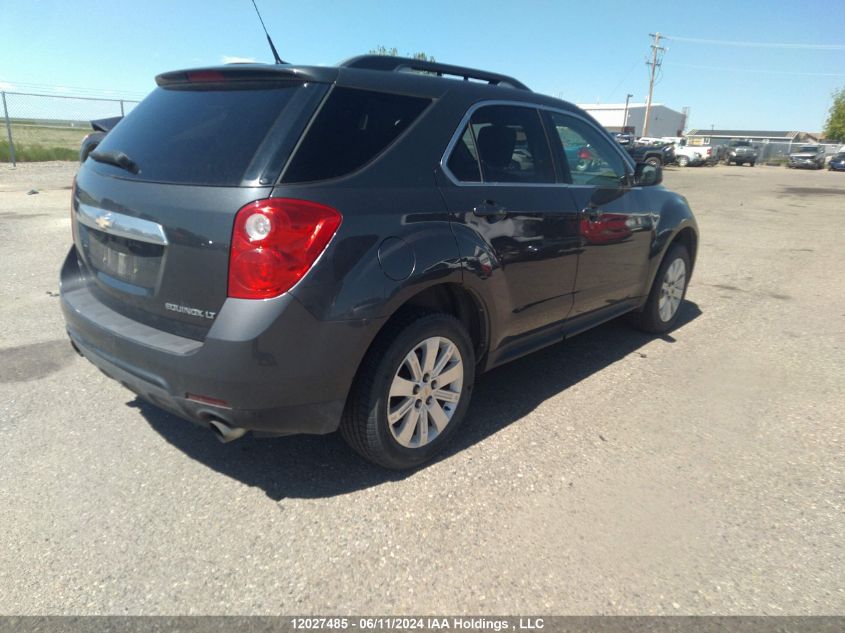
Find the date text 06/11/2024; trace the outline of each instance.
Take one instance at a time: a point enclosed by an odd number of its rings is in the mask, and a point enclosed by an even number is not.
[[[385,631],[400,630],[482,630],[496,631],[511,630],[535,631],[544,629],[545,624],[543,618],[511,618],[507,619],[476,617],[365,617],[358,618],[337,617],[294,617],[290,623],[295,630],[381,630]]]

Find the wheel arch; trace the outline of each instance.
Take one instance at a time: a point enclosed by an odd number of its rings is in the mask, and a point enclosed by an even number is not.
[[[697,224],[690,208],[685,198],[677,194],[671,194],[669,199],[662,206],[658,228],[653,241],[650,255],[651,261],[646,285],[643,290],[643,305],[647,298],[658,270],[670,247],[677,243],[683,245],[689,254],[691,267],[690,274],[695,265],[698,251],[699,237]]]
[[[393,329],[396,322],[401,320],[409,311],[422,310],[445,313],[454,317],[465,327],[472,343],[475,356],[476,372],[485,366],[491,339],[490,313],[484,300],[479,294],[460,282],[452,281],[443,281],[426,285],[409,296],[405,296],[393,306],[388,316],[373,335],[360,357],[354,375],[353,383],[357,378],[369,354],[381,341],[384,336]]]
[[[695,265],[698,247],[698,236],[696,231],[690,226],[685,226],[676,232],[668,244],[666,250],[676,243],[678,243],[684,246],[690,258],[691,273]]]
[[[459,320],[466,329],[472,342],[476,359],[476,364],[480,366],[488,351],[490,338],[490,324],[489,313],[484,301],[479,295],[461,283],[451,282],[444,282],[427,286],[406,299],[395,308],[376,336],[376,338],[407,310],[414,309],[422,309],[449,314]]]

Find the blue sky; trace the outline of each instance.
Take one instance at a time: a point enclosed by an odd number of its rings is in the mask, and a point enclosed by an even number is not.
[[[653,31],[681,38],[815,45],[819,48],[735,46],[669,40],[654,100],[676,109],[691,107],[689,127],[819,131],[823,127],[832,91],[845,85],[845,0],[698,2],[535,1],[505,2],[466,0],[414,2],[257,0],[283,59],[300,63],[331,64],[381,44],[405,52],[424,51],[445,62],[473,66],[515,75],[535,90],[576,102],[620,102],[630,91],[641,102],[647,93],[647,70],[644,61]],[[153,88],[155,73],[178,68],[218,64],[226,57],[243,57],[266,61],[272,59],[249,0],[0,0],[0,86],[41,91],[45,89],[110,91],[128,97],[143,95]]]

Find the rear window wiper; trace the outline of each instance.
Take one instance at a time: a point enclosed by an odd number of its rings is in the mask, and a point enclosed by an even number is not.
[[[94,150],[88,156],[98,162],[115,166],[126,170],[134,174],[138,174],[140,169],[136,162],[123,152],[119,151],[102,151]]]

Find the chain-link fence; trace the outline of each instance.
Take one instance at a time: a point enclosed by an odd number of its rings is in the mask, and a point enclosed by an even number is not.
[[[778,165],[787,163],[789,154],[798,152],[803,146],[822,146],[825,152],[825,161],[838,152],[842,151],[843,145],[839,143],[821,143],[807,140],[803,141],[793,141],[765,139],[759,140],[750,139],[751,143],[758,152],[757,162],[761,164],[773,164]],[[702,138],[690,143],[690,145],[709,145],[716,148],[717,157],[722,158],[731,139],[712,139]]]
[[[0,142],[0,162],[9,162],[41,160],[77,160],[81,141],[92,130],[90,121],[104,118],[124,116],[139,102],[134,100],[99,98],[15,92],[1,92],[4,137]]]
[[[772,141],[751,142],[758,151],[758,161],[762,164],[787,164],[789,154],[798,152],[804,146],[812,145],[813,146],[820,145],[824,148],[826,161],[840,149],[841,144],[835,143],[819,143],[807,141],[804,142]]]

